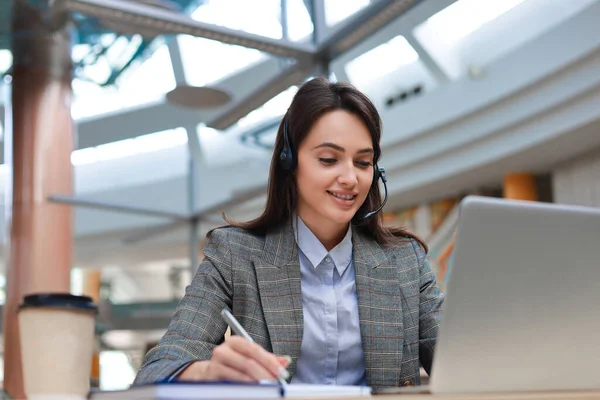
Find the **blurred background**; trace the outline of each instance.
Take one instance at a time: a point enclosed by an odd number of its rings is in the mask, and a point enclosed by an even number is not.
[[[600,207],[600,0],[51,0],[0,0],[0,136],[4,148],[0,168],[0,189],[5,210],[0,219],[3,258],[0,277],[0,300],[4,303],[7,270],[11,269],[10,244],[15,177],[27,164],[51,181],[68,180],[67,190],[44,189],[42,201],[72,211],[72,241],[65,241],[63,250],[72,253],[70,291],[92,295],[101,305],[97,330],[97,350],[92,373],[96,385],[104,389],[126,388],[131,382],[145,352],[160,338],[200,259],[205,232],[222,224],[221,211],[236,220],[248,220],[261,212],[276,129],[300,83],[318,74],[349,82],[367,94],[380,110],[384,125],[381,166],[386,168],[390,198],[384,210],[387,223],[404,225],[428,240],[431,261],[443,290],[449,269],[459,200],[470,194]],[[13,153],[25,126],[16,120],[31,107],[50,112],[64,106],[75,126],[63,148],[54,139],[65,132],[51,119],[31,122],[46,140]],[[20,64],[24,69],[57,70],[70,95],[44,103],[26,94],[27,72],[18,73]],[[72,176],[52,173],[48,163],[35,162],[67,148]],[[31,192],[44,185],[43,179],[28,186]]]

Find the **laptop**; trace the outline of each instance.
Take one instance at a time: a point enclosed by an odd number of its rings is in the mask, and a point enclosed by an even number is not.
[[[461,202],[455,247],[429,385],[421,387],[401,388],[396,392],[426,392],[436,394],[600,389],[600,209],[552,204],[469,196]]]

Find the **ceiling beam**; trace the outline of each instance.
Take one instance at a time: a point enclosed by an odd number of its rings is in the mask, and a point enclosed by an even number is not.
[[[149,208],[101,201],[79,197],[60,195],[52,195],[47,198],[49,202],[64,204],[69,206],[73,206],[91,208],[100,210],[140,215],[155,217],[159,217],[172,219],[176,221],[187,221],[188,216],[184,214],[170,212],[158,209],[151,209]]]
[[[313,42],[317,45],[321,44],[325,39],[328,32],[328,29],[326,21],[325,0],[305,0],[313,25]]]
[[[438,0],[434,1],[421,1],[402,15],[386,26],[381,28],[376,34],[370,36],[342,54],[332,60],[332,69],[342,66],[359,56],[399,35],[406,36],[411,35],[415,28],[417,26],[439,11],[454,3],[457,0]]]
[[[92,147],[155,132],[182,127],[196,126],[200,123],[215,119],[231,107],[236,103],[218,109],[196,110],[173,106],[164,100],[153,103],[94,117],[88,118],[78,121],[78,132],[77,149]],[[251,66],[240,72],[213,84],[212,86],[241,97],[250,96],[261,82],[265,82],[281,71],[280,61],[272,57]]]
[[[339,28],[332,32],[328,38],[323,39],[323,43],[319,45],[316,56],[309,65],[303,65],[299,63],[278,75],[272,81],[260,87],[253,93],[243,98],[239,98],[235,105],[214,120],[210,121],[208,125],[216,129],[225,129],[231,126],[241,118],[262,105],[271,98],[295,83],[299,82],[311,74],[316,67],[328,66],[330,61],[357,45],[387,25],[422,0],[377,0],[371,5],[353,15],[346,21],[341,23]],[[320,3],[316,1],[311,4],[310,11],[315,13],[320,25],[325,24],[324,7],[321,3],[320,11],[312,9]],[[326,28],[322,25],[320,30]]]
[[[248,87],[247,82],[258,82],[255,78],[250,79],[254,72],[248,74],[244,71],[228,79],[232,84],[226,84],[237,97],[230,105],[216,110],[204,111],[193,111],[175,107],[162,103],[140,108],[127,115],[120,113],[107,119],[113,119],[112,130],[101,129],[92,125],[107,125],[100,119],[80,123],[80,148],[89,146],[92,142],[99,141],[106,143],[112,141],[101,136],[121,133],[126,138],[182,126],[190,126],[195,123],[206,122],[208,126],[222,130],[227,129],[243,117],[292,85],[309,76],[317,65],[337,59],[345,59],[359,49],[366,51],[366,44],[373,48],[380,39],[372,36],[380,31],[389,31],[391,27],[390,23],[406,13],[407,18],[403,18],[400,25],[410,25],[412,31],[415,23],[419,23],[456,0],[425,1],[421,0],[377,0],[338,25],[317,49],[316,53],[304,62],[299,62],[283,71],[278,68],[267,72],[258,66],[262,73],[257,73],[266,78],[258,79],[263,84],[253,85],[251,90],[240,90],[238,85]],[[62,0],[79,4],[111,4],[118,0]],[[310,43],[296,45],[302,48],[310,48]],[[92,137],[85,132],[103,132]],[[153,122],[151,128],[143,121]],[[271,80],[264,80],[269,76],[274,76]],[[441,73],[438,79],[444,80]],[[286,43],[280,40],[274,41],[280,43]],[[233,82],[239,77],[239,82]]]
[[[318,48],[316,56],[318,60],[329,62],[353,48],[357,45],[383,28],[422,0],[377,0],[367,7],[351,16],[341,23]]]
[[[126,33],[152,32],[157,35],[184,34],[219,41],[223,43],[256,49],[279,57],[292,58],[303,61],[311,59],[314,54],[313,46],[276,39],[198,21],[186,14],[137,3],[119,0],[62,0],[57,3],[59,11],[76,12],[121,26]]]
[[[286,88],[310,75],[316,67],[328,66],[331,61],[345,52],[350,50],[386,26],[422,0],[377,0],[371,5],[351,16],[329,35],[318,47],[315,57],[309,65],[301,65],[300,63],[275,77],[272,81],[260,87],[253,93],[238,100],[235,105],[214,120],[210,121],[208,125],[216,129],[226,129],[253,110],[259,107]],[[324,9],[321,3],[321,10],[315,10],[321,25],[325,23]],[[310,12],[318,2],[311,5]]]
[[[177,37],[172,37],[167,44],[172,67],[176,83],[179,85],[183,84],[187,84],[187,80],[185,72],[181,50]]]
[[[412,33],[405,33],[404,37],[418,55],[420,60],[423,64],[435,78],[439,83],[446,83],[450,81],[450,78],[446,72],[442,68],[433,58],[430,53],[426,51]]]
[[[208,126],[218,130],[224,130],[230,127],[243,117],[252,111],[258,108],[271,99],[291,86],[299,83],[309,75],[309,69],[297,62],[296,64],[287,68],[276,75],[271,79],[258,86],[255,91],[243,97],[238,97],[227,111],[207,123]]]

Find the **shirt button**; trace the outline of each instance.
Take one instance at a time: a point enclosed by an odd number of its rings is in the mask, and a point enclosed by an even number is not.
[[[329,256],[325,258],[325,261],[328,263],[332,262],[331,261],[331,259]]]

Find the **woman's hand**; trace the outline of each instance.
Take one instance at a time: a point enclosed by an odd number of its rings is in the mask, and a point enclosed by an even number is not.
[[[177,379],[194,381],[207,380],[224,380],[250,382],[256,382],[262,380],[272,380],[280,378],[287,379],[289,375],[286,369],[289,363],[289,357],[276,356],[255,343],[238,336],[231,336],[225,342],[214,349],[210,360],[204,361],[197,361],[191,364],[178,375]]]

